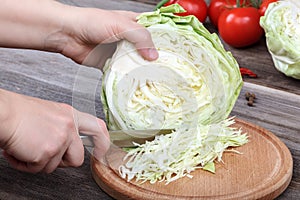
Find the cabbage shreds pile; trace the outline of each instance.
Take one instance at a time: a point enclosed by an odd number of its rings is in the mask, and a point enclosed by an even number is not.
[[[137,146],[137,148],[129,150],[128,155],[123,159],[127,160],[125,165],[120,166],[119,171],[121,176],[129,181],[136,178],[136,181],[141,181],[142,183],[148,181],[153,184],[158,181],[165,181],[167,184],[178,179],[186,176],[192,178],[191,172],[199,168],[215,173],[214,159],[220,162],[224,151],[237,151],[233,150],[227,150],[228,147],[233,147],[240,146],[248,142],[247,134],[242,134],[242,130],[230,126],[235,122],[232,118],[216,124],[198,126],[193,128],[189,127],[182,127],[169,134],[156,136],[155,140]]]

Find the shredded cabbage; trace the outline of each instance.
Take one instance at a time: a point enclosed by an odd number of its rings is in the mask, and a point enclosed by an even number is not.
[[[178,179],[186,176],[192,178],[191,172],[199,168],[215,173],[214,159],[220,162],[224,151],[229,147],[235,147],[247,143],[248,139],[246,134],[242,134],[242,130],[230,127],[235,121],[232,119],[228,119],[216,124],[206,125],[200,125],[196,127],[181,127],[169,134],[156,136],[155,140],[138,145],[138,147],[130,150],[125,158],[127,164],[120,166],[119,170],[121,177],[129,181],[134,178],[142,183],[148,181],[153,184],[159,181],[163,181],[167,184]]]
[[[267,46],[270,53],[272,57],[276,69],[288,76],[298,79],[300,79],[300,2],[297,0],[287,0],[283,1],[280,1],[270,4],[267,9],[264,16],[260,20],[260,25],[264,28],[266,37]]]

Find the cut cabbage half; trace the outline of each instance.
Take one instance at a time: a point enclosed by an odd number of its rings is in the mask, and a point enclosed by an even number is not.
[[[208,124],[220,122],[228,117],[236,101],[242,86],[242,80],[237,63],[230,52],[225,51],[217,35],[211,33],[193,16],[181,17],[173,15],[172,12],[182,10],[177,4],[151,12],[141,14],[138,18],[138,22],[146,27],[150,31],[152,38],[159,53],[159,58],[152,62],[143,59],[132,44],[126,41],[120,42],[114,55],[106,64],[104,69],[102,97],[108,128],[113,130],[118,129],[174,129],[183,126],[195,127],[199,124]]]

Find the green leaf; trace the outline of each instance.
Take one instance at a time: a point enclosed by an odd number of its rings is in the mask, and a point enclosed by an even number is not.
[[[215,173],[215,166],[214,162],[210,162],[206,164],[203,168],[205,170],[210,172]]]

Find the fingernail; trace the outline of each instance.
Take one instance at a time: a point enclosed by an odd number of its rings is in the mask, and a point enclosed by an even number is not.
[[[159,55],[158,56],[158,51],[156,49],[152,48],[151,47],[148,51],[148,55],[150,60],[156,60],[157,59]]]

